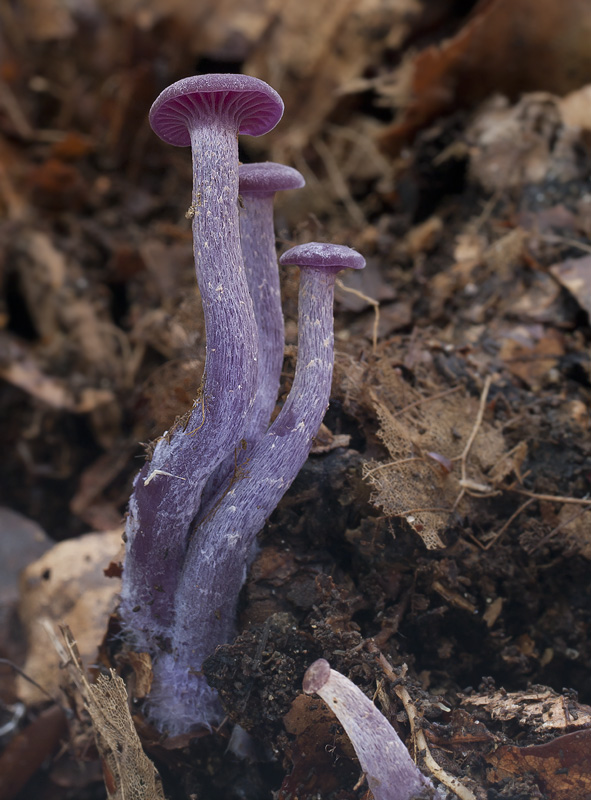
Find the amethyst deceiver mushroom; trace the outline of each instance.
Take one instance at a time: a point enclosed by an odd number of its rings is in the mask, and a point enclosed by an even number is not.
[[[254,553],[255,538],[305,462],[329,402],[333,368],[333,304],[335,277],[344,268],[360,269],[365,266],[364,258],[350,248],[338,245],[313,243],[292,248],[280,258],[280,263],[300,265],[298,356],[292,388],[281,411],[265,435],[254,444],[242,478],[221,491],[208,516],[202,521],[190,542],[176,594],[176,610],[171,652],[159,654],[154,663],[154,679],[149,705],[151,717],[160,729],[176,734],[198,725],[208,726],[222,717],[215,694],[201,673],[203,660],[233,635],[239,594]]]
[[[307,694],[318,694],[334,713],[350,738],[375,800],[426,800],[434,797],[434,787],[430,780],[421,773],[395,730],[367,696],[345,676],[333,669],[325,659],[318,659],[306,671],[303,681],[303,691]]]
[[[192,213],[195,266],[203,305],[207,343],[204,376],[200,392],[186,425],[174,427],[160,438],[152,456],[135,479],[126,526],[126,550],[120,611],[124,627],[133,636],[135,645],[152,653],[169,646],[169,633],[174,611],[173,600],[193,521],[198,513],[202,489],[214,468],[240,444],[257,389],[257,331],[240,248],[238,209],[238,133],[258,136],[272,130],[283,114],[283,104],[278,94],[263,81],[243,75],[205,75],[183,79],[164,90],[151,107],[150,122],[155,132],[169,144],[192,147],[193,169]]]

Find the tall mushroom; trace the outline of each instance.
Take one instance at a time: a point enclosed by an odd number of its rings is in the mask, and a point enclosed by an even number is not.
[[[190,725],[209,725],[220,716],[215,693],[207,684],[201,672],[203,660],[232,635],[238,599],[253,552],[255,537],[293,481],[306,459],[328,405],[333,369],[333,299],[336,274],[344,268],[362,269],[366,262],[360,254],[344,246],[313,243],[293,248],[280,257],[280,264],[296,263],[300,268],[298,356],[292,388],[281,411],[265,435],[254,444],[245,475],[231,486],[222,489],[208,516],[202,521],[190,543],[177,591],[175,623],[172,638],[172,651],[160,654],[154,664],[154,681],[150,701],[151,715],[159,727],[172,733],[181,733]]]
[[[207,343],[204,377],[198,399],[185,426],[175,426],[160,438],[152,456],[135,479],[126,526],[126,556],[123,577],[121,612],[124,627],[134,634],[136,645],[152,652],[169,647],[169,634],[174,612],[173,600],[193,521],[198,512],[202,490],[213,469],[240,444],[257,389],[257,331],[240,248],[238,209],[238,133],[259,136],[272,129],[282,116],[283,104],[276,92],[263,81],[243,75],[204,75],[184,79],[165,89],[155,101],[149,114],[153,130],[168,144],[192,147],[193,169],[192,213],[195,266],[203,305]]]

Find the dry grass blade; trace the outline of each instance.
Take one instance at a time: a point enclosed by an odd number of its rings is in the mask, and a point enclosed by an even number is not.
[[[336,279],[336,284],[342,291],[347,292],[356,296],[363,300],[373,307],[374,311],[374,322],[372,330],[372,352],[375,356],[377,349],[377,344],[379,323],[380,319],[379,302],[360,291],[346,286],[340,279]]]

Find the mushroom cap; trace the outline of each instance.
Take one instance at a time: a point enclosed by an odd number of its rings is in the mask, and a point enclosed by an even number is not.
[[[150,124],[155,133],[167,143],[177,146],[187,146],[191,144],[189,130],[191,120],[203,113],[220,112],[234,113],[239,133],[255,136],[263,135],[274,128],[283,115],[283,102],[277,92],[262,80],[249,76],[237,74],[208,74],[184,78],[167,87],[154,102],[149,113]]]
[[[329,270],[340,270],[349,268],[356,269],[363,269],[366,263],[364,257],[356,251],[346,246],[335,244],[312,242],[293,247],[284,253],[279,260],[281,265],[294,264],[300,267],[310,267]]]
[[[314,694],[321,690],[323,686],[327,683],[331,676],[331,670],[329,662],[322,658],[312,663],[305,673],[302,686],[304,693],[309,694]]]
[[[297,170],[285,165],[273,162],[262,162],[260,163],[244,164],[239,167],[239,190],[241,194],[273,194],[278,191],[301,188],[305,185],[305,179]]]

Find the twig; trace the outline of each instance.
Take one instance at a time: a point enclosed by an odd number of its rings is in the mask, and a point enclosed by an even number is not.
[[[486,406],[486,402],[491,384],[491,376],[487,376],[483,388],[480,399],[479,408],[476,420],[465,447],[459,459],[461,463],[461,481],[467,482],[467,469],[466,464],[469,453],[478,432],[482,424],[483,419]],[[455,510],[466,492],[465,484],[461,489],[453,505],[453,509]]]
[[[531,498],[535,500],[538,500],[550,502],[558,502],[568,504],[591,505],[591,498],[579,498],[564,496],[557,496],[544,494],[540,494],[523,489],[508,487],[507,491],[511,491]]]
[[[494,207],[501,197],[504,190],[500,189],[497,189],[486,202],[479,217],[476,218],[473,228],[476,234],[481,229],[488,220],[492,213]]]
[[[324,164],[329,179],[339,200],[343,203],[347,211],[354,222],[363,229],[367,224],[367,220],[359,204],[355,201],[331,151],[324,141],[318,138],[314,142],[314,146]]]
[[[399,416],[414,408],[426,403],[440,399],[441,399],[458,391],[463,388],[461,384],[453,388],[418,400],[398,410],[392,414],[393,418]]]
[[[380,317],[379,305],[380,302],[366,295],[360,291],[346,286],[340,279],[336,279],[336,284],[341,290],[352,294],[364,300],[374,308],[374,322],[372,332],[372,351],[375,356],[377,348],[378,329]]]
[[[476,796],[455,777],[446,772],[435,760],[427,744],[424,732],[417,725],[417,713],[409,694],[405,687],[399,685],[394,687],[394,691],[403,704],[408,717],[412,735],[416,743],[417,748],[423,757],[424,763],[434,777],[462,800],[476,800]]]
[[[591,246],[573,239],[556,234],[543,234],[539,236],[543,241],[561,243],[579,249],[584,252],[591,253]]]
[[[24,679],[30,683],[44,695],[55,703],[67,716],[71,717],[72,715],[71,710],[62,705],[59,701],[54,698],[48,691],[16,664],[7,658],[0,658],[0,663],[8,666],[17,673]]]
[[[401,701],[407,714],[412,735],[416,748],[422,756],[425,765],[434,777],[462,800],[476,800],[476,796],[456,778],[444,770],[435,760],[430,751],[423,731],[417,723],[418,713],[406,688],[398,683],[398,678],[385,656],[376,648],[379,653],[379,661],[386,675],[393,684],[393,690]]]
[[[531,504],[535,501],[535,498],[529,498],[515,511],[503,525],[497,533],[493,534],[487,544],[483,545],[479,540],[474,537],[472,537],[481,548],[482,550],[487,551],[491,548],[506,531],[515,519]]]

